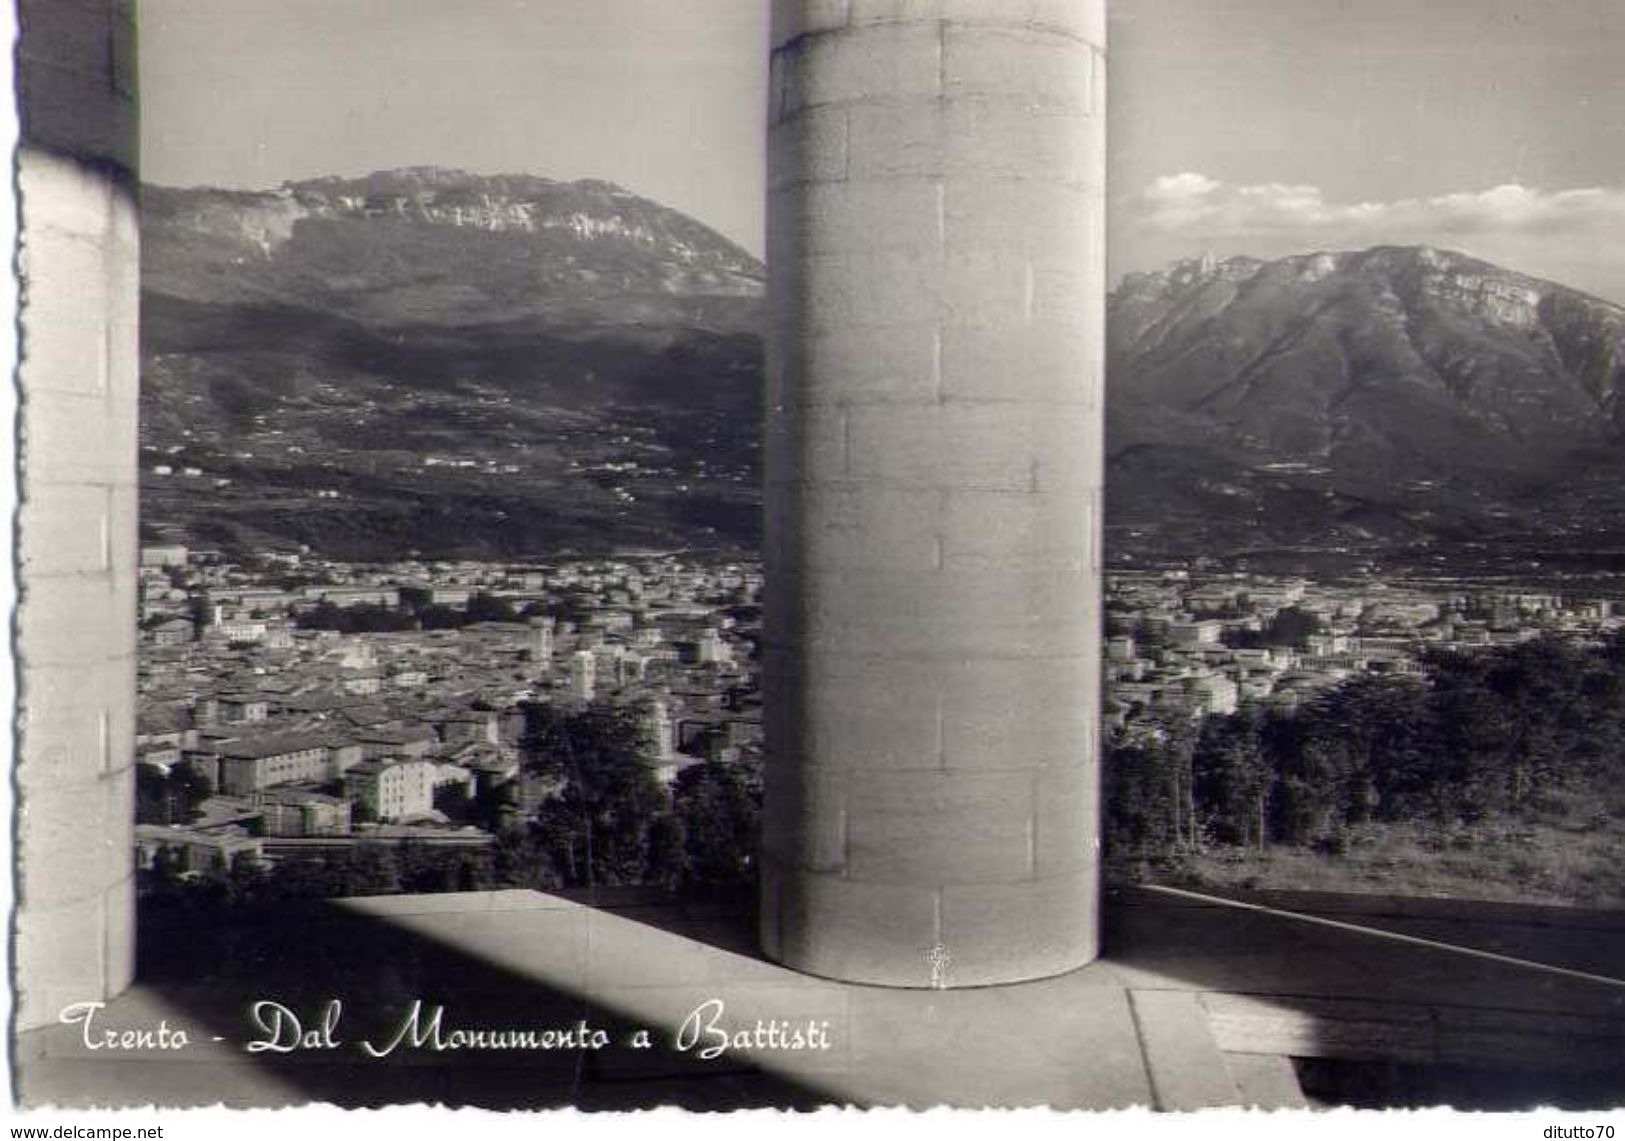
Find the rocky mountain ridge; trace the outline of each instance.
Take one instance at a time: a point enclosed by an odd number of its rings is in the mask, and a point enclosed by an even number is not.
[[[1594,297],[1456,253],[1424,247],[1380,247],[1363,251],[1313,253],[1266,262],[1250,258],[1198,259],[1126,278],[1109,303],[1108,430],[1119,520],[1158,525],[1158,516],[1211,516],[1230,526],[1231,542],[1289,538],[1364,542],[1533,529],[1577,536],[1608,521],[1597,516],[1600,487],[1619,476],[1625,445],[1625,310]]]
[[[525,175],[482,176],[433,168],[411,168],[346,179],[336,177],[292,182],[270,191],[143,188],[143,233],[149,249],[142,271],[145,288],[172,296],[201,300],[279,298],[382,321],[397,315],[444,324],[557,311],[567,321],[587,320],[583,302],[609,308],[608,318],[660,320],[663,302],[683,301],[681,322],[717,320],[737,307],[706,304],[713,298],[760,298],[764,282],[761,263],[734,243],[693,219],[606,181],[562,182]]]

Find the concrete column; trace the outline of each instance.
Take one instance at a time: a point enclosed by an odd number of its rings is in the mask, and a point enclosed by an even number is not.
[[[772,315],[766,456],[768,594],[764,667],[768,740],[762,938],[768,956],[811,973],[876,984],[972,986],[1046,976],[1085,964],[1097,954],[1099,542],[1103,318],[1104,0],[782,0],[774,5],[769,142],[769,268]]]
[[[18,670],[18,908],[14,920],[17,1029],[53,1024],[64,1004],[107,998],[129,984],[134,968],[133,813],[137,530],[136,485],[138,236],[135,191],[136,119],[133,9],[118,0],[22,0],[19,6],[18,84],[23,121],[18,167],[22,290]]]

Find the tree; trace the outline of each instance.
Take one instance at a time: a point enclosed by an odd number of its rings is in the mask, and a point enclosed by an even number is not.
[[[1264,645],[1297,647],[1306,648],[1309,636],[1321,632],[1321,622],[1315,614],[1295,607],[1286,607],[1276,613],[1262,634],[1261,641]]]
[[[1254,842],[1263,849],[1267,838],[1267,807],[1276,777],[1264,754],[1261,741],[1263,718],[1257,708],[1247,707],[1232,716],[1206,718],[1192,759],[1197,798],[1209,818],[1216,838],[1222,842],[1245,845]]]
[[[418,611],[417,618],[423,630],[459,629],[466,624],[466,615],[464,611],[444,605],[430,605]]]
[[[1106,841],[1109,855],[1119,856],[1163,857],[1199,846],[1200,836],[1196,821],[1193,762],[1195,738],[1194,726],[1188,718],[1179,715],[1147,718],[1149,730],[1132,743],[1113,747],[1106,758],[1103,779],[1106,802]]]
[[[1103,772],[1105,807],[1105,848],[1108,859],[1171,852],[1178,842],[1175,805],[1171,784],[1155,759],[1153,751],[1141,744],[1115,746],[1106,755]]]
[[[656,814],[650,822],[647,834],[648,865],[645,878],[647,883],[659,885],[674,891],[683,888],[686,866],[683,825],[672,812]]]
[[[214,788],[208,777],[191,765],[183,763],[171,769],[169,777],[172,798],[178,809],[181,822],[190,822],[198,816],[202,803],[214,794]]]
[[[587,588],[579,586],[569,586],[563,588],[546,603],[546,613],[560,622],[569,623],[579,626],[596,612],[597,598]]]
[[[166,825],[172,824],[168,777],[159,767],[150,764],[142,763],[136,765],[135,782],[136,808],[136,821],[140,823]]]
[[[1340,736],[1315,732],[1317,724],[1309,714],[1280,712],[1268,718],[1263,731],[1264,748],[1275,774],[1275,786],[1270,807],[1271,838],[1278,843],[1309,845],[1341,834],[1346,822],[1345,791],[1351,766],[1347,744]]]
[[[1194,754],[1196,741],[1193,724],[1187,717],[1175,716],[1163,720],[1157,746],[1152,752],[1159,770],[1167,779],[1173,812],[1173,823],[1175,850],[1200,850],[1201,838],[1198,824],[1195,785]]]
[[[681,863],[680,884],[685,889],[737,889],[753,885],[761,815],[761,788],[747,773],[731,765],[710,762],[685,769],[678,777],[672,798],[672,817],[679,830]]]
[[[298,854],[280,858],[268,886],[268,895],[281,904],[305,902],[330,898],[342,894],[346,884],[345,873],[321,854]]]
[[[1304,744],[1324,762],[1320,773],[1342,823],[1355,824],[1374,818],[1392,821],[1424,815],[1439,808],[1431,794],[1440,777],[1441,759],[1427,687],[1411,677],[1362,674],[1320,693],[1300,714]]]
[[[172,766],[166,773],[160,766],[143,763],[136,766],[136,822],[165,825],[188,823],[196,818],[200,806],[214,791],[207,777],[185,764]]]
[[[265,897],[269,888],[271,874],[263,863],[250,853],[240,852],[233,856],[226,872],[227,898],[228,905],[241,907],[259,904]]]
[[[343,872],[342,894],[358,896],[392,894],[401,891],[399,870],[394,851],[389,845],[370,842],[363,842],[346,851]]]
[[[493,854],[493,879],[497,886],[548,891],[564,886],[565,880],[555,861],[557,854],[551,845],[547,831],[533,822],[519,827],[507,829],[497,834]]]
[[[648,758],[652,748],[639,719],[628,709],[597,702],[580,710],[563,710],[539,703],[526,707],[526,729],[521,743],[527,769],[563,781],[554,801],[559,806],[538,818],[560,850],[572,883],[641,883],[648,865],[647,834],[649,824],[665,806],[665,797]]]
[[[401,891],[410,894],[426,894],[454,890],[455,882],[446,858],[447,854],[415,840],[409,840],[397,845],[395,852]]]
[[[434,789],[432,804],[434,809],[444,814],[454,823],[469,823],[476,814],[476,802],[462,783],[440,785]]]
[[[508,600],[496,597],[484,592],[476,592],[469,600],[466,607],[466,617],[468,622],[514,622],[518,620],[519,614]]]
[[[416,617],[409,609],[399,609],[373,603],[362,603],[341,607],[326,599],[322,599],[298,613],[295,619],[296,625],[303,629],[326,630],[347,634],[402,631],[414,628]]]
[[[1434,801],[1436,815],[1442,820],[1478,821],[1507,807],[1507,743],[1515,731],[1516,709],[1489,684],[1490,659],[1489,655],[1443,655],[1434,662],[1433,704],[1440,729],[1438,771],[1430,774],[1428,789]]]

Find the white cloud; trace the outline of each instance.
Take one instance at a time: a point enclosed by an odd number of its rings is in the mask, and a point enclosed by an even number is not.
[[[1221,188],[1223,184],[1200,173],[1185,172],[1178,174],[1159,177],[1146,189],[1145,197],[1152,202],[1176,202],[1200,198]]]
[[[1340,203],[1328,201],[1318,186],[1275,183],[1229,185],[1194,171],[1156,178],[1129,208],[1135,227],[1168,237],[1235,240],[1256,237],[1277,241],[1295,234],[1305,248],[1340,243],[1370,244],[1444,241],[1451,238],[1538,235],[1616,242],[1625,239],[1625,189],[1599,187],[1554,191],[1508,183],[1481,191],[1379,202]]]

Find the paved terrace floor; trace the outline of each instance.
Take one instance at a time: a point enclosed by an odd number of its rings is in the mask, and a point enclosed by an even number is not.
[[[166,1026],[189,1037],[184,1049],[87,1049],[81,1024],[24,1033],[14,1051],[18,1096],[25,1105],[287,1106],[319,1101],[354,1107],[424,1102],[499,1108],[816,1107],[824,1104],[1193,1109],[1218,1105],[1305,1106],[1293,1059],[1329,1059],[1381,1074],[1466,1072],[1528,1104],[1625,1105],[1625,984],[1625,916],[1549,909],[1343,896],[1254,896],[1246,908],[1148,888],[1109,892],[1104,960],[1060,978],[993,988],[908,991],[849,985],[796,974],[756,954],[748,915],[686,908],[637,893],[587,902],[527,890],[346,900],[256,931],[148,931],[145,943],[183,954],[95,1015],[91,1034]],[[601,1049],[430,1049],[436,1007],[443,1041],[458,1030],[601,1028],[609,1040]],[[255,1002],[277,1003],[298,1017],[310,1049],[249,1051],[271,1031],[254,1020]],[[730,1047],[716,1057],[699,1056],[721,1030],[754,1034],[759,1023],[806,1036],[808,1049]],[[684,1021],[704,1025],[691,1049],[679,1049]],[[412,1010],[420,1002],[417,1024],[431,1041],[412,1045]],[[343,1003],[335,1024],[323,1031],[330,1000]],[[648,1049],[631,1045],[637,1030],[648,1030]]]

